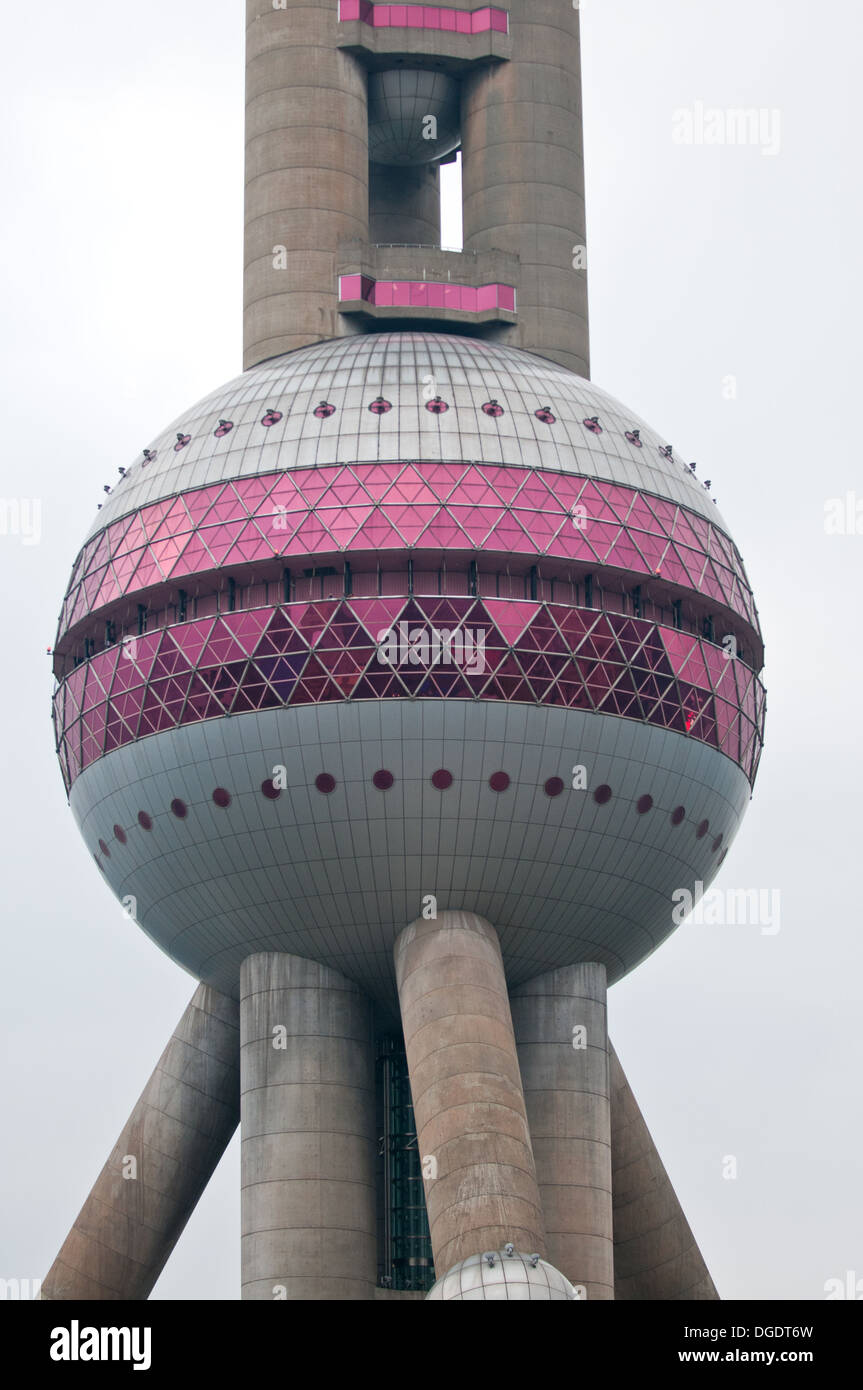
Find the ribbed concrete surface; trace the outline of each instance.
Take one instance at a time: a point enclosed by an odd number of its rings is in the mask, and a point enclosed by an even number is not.
[[[611,1116],[614,1231],[615,1297],[620,1300],[717,1300],[719,1296],[621,1066],[614,1049],[610,1048],[611,1074]]]
[[[420,1154],[437,1162],[437,1176],[424,1184],[436,1272],[441,1276],[464,1258],[511,1242],[523,1252],[545,1254],[543,1220],[500,949],[494,927],[476,914],[442,911],[436,921],[417,920],[400,935],[395,945],[396,970]]]
[[[196,990],[42,1286],[42,1300],[143,1300],[147,1299],[239,1121],[239,1010],[236,1002],[201,984]],[[137,1159],[137,1178],[123,1178],[124,1160],[130,1155]]]
[[[583,964],[549,972],[512,991],[510,1000],[532,1144],[546,1228],[548,1260],[575,1285],[584,1286],[588,1299],[614,1299],[610,1094],[605,967],[598,964]],[[574,1028],[586,1028],[585,1047],[574,1048]]]
[[[496,249],[517,253],[521,261],[517,327],[489,331],[489,335],[555,360],[580,375],[589,376],[587,271],[573,269],[573,246],[585,244],[585,209],[578,9],[566,0],[512,0],[509,5],[512,40],[512,60],[477,70],[464,78],[462,96],[464,250]]]
[[[247,0],[246,59],[246,190],[245,219],[244,368],[309,343],[355,332],[354,326],[337,312],[336,252],[340,239],[368,239],[368,123],[365,72],[355,58],[339,50],[336,5],[310,4],[308,0],[286,0],[286,8],[274,9],[271,0]],[[287,247],[286,268],[273,267],[273,247]]]
[[[372,1300],[376,1281],[374,1066],[370,1004],[355,985],[335,971],[296,956],[268,952],[248,957],[241,968],[242,1296],[244,1300]]]

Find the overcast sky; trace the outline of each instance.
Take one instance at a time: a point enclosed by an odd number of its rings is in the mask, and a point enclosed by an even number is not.
[[[593,380],[645,417],[708,477],[746,563],[767,640],[768,738],[753,802],[716,885],[781,891],[781,930],[686,925],[610,994],[610,1034],[723,1297],[823,1299],[825,1280],[863,1274],[860,853],[863,534],[825,534],[825,502],[862,490],[859,322],[861,318],[860,56],[863,28],[858,0],[652,0],[582,0]],[[241,369],[244,6],[240,0],[147,0],[147,4],[51,0],[7,8],[0,51],[3,148],[3,403],[0,498],[41,501],[41,536],[0,535],[6,626],[4,653],[2,1111],[0,1278],[44,1276],[193,989],[193,982],[123,916],[79,836],[65,799],[50,727],[50,647],[70,568],[107,483],[177,414]],[[239,1297],[239,1146],[236,1137],[157,1285],[155,1298]],[[677,144],[675,113],[703,108],[763,108],[767,146]],[[737,1179],[722,1177],[726,1156],[737,1158]]]

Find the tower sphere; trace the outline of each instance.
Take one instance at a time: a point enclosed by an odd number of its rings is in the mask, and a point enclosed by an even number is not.
[[[113,890],[162,949],[203,981],[236,995],[241,961],[254,951],[290,952],[342,971],[387,1008],[395,1003],[391,945],[407,920],[453,907],[496,922],[510,985],[577,960],[599,961],[618,980],[674,930],[674,890],[711,881],[744,815],[760,754],[764,708],[761,631],[743,565],[715,504],[666,439],[598,387],[544,357],[451,333],[403,331],[330,339],[264,362],[210,394],[149,443],[107,498],[75,563],[55,645],[57,743],[70,801],[85,841]]]
[[[510,1246],[503,1250],[474,1255],[458,1263],[436,1282],[426,1296],[426,1301],[579,1301],[579,1296],[573,1284],[552,1265],[536,1256],[522,1255]]]

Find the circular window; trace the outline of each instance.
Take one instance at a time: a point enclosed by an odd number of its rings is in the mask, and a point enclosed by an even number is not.
[[[709,820],[705,819],[699,823],[696,832],[696,838],[701,839],[706,835],[709,829]]]
[[[393,775],[389,770],[380,769],[372,777],[373,785],[379,790],[384,791],[390,789],[393,785],[395,780]]]
[[[187,816],[188,809],[186,803],[178,798],[174,798],[171,803],[170,808],[175,817],[182,819]]]
[[[676,827],[680,825],[685,818],[685,809],[682,805],[675,808],[670,817],[672,825]]]
[[[612,799],[612,788],[605,783],[596,788],[594,792],[594,800],[599,805],[605,805]]]
[[[651,810],[653,806],[653,798],[648,793],[640,797],[636,804],[636,809],[640,815],[645,814]]]
[[[432,774],[431,781],[433,786],[437,789],[441,791],[448,789],[453,784],[453,776],[447,769],[439,769]]]
[[[329,794],[333,792],[336,786],[336,780],[331,774],[325,773],[320,773],[315,780],[315,785],[319,792],[325,794]]]
[[[146,831],[152,831],[152,820],[148,813],[143,811],[139,811],[137,818],[139,825]]]
[[[562,794],[564,787],[564,783],[562,779],[558,777],[552,777],[545,782],[544,787],[545,794],[550,797],[556,797]]]
[[[212,795],[213,802],[220,808],[227,808],[231,802],[231,795],[225,788],[217,787],[214,791]]]
[[[110,858],[110,851],[106,843],[103,839],[100,839],[98,843],[101,851],[105,857]]]
[[[489,785],[491,789],[497,793],[501,793],[507,790],[510,784],[510,777],[506,772],[500,771],[493,774],[489,780]]]
[[[281,789],[276,787],[272,779],[266,779],[261,785],[262,794],[267,798],[273,800],[277,799],[281,794]]]
[[[113,828],[113,832],[116,839],[120,844],[125,845],[127,842],[127,836],[123,827],[117,824],[115,824]]]
[[[714,853],[718,851],[722,845],[723,839],[723,834],[720,833],[712,842],[712,850]]]

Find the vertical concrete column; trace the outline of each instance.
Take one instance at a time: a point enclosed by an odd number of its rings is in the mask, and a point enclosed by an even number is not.
[[[436,920],[417,920],[402,933],[395,943],[395,963],[419,1147],[426,1173],[426,1200],[436,1271],[439,1278],[461,1259],[512,1242],[521,1252],[545,1254],[543,1221],[500,948],[495,930],[485,919],[470,913],[442,912]]]
[[[441,230],[440,182],[439,165],[391,166],[372,163],[370,167],[369,194],[369,238],[372,243],[397,243],[409,245],[439,246]]]
[[[718,1300],[718,1294],[679,1201],[613,1048],[611,1048],[611,1122],[615,1279],[615,1297],[619,1300]]]
[[[509,0],[513,59],[471,73],[464,78],[462,109],[464,245],[466,251],[497,249],[518,254],[521,260],[517,326],[489,330],[489,335],[552,359],[583,376],[589,375],[588,319],[586,271],[573,269],[573,247],[586,245],[580,54],[579,11],[566,0]]]
[[[195,992],[45,1280],[41,1291],[42,1300],[143,1300],[147,1299],[239,1121],[239,1010],[236,1002],[201,984]]]
[[[535,1162],[546,1227],[548,1260],[575,1285],[584,1287],[589,1300],[614,1298],[610,1094],[605,967],[598,964],[582,964],[549,972],[511,991],[511,1007]]]
[[[338,13],[336,4],[312,4],[307,0],[285,0],[284,7],[274,8],[271,0],[247,0],[246,63],[246,145],[244,367],[309,343],[357,331],[348,320],[338,314],[337,250],[340,239],[368,240],[368,122],[365,72],[353,57],[338,49]]]
[[[266,953],[247,957],[241,968],[242,1297],[246,1300],[368,1300],[374,1297],[377,1270],[376,1249],[374,1067],[371,1006],[356,986],[335,971],[290,954]]]

